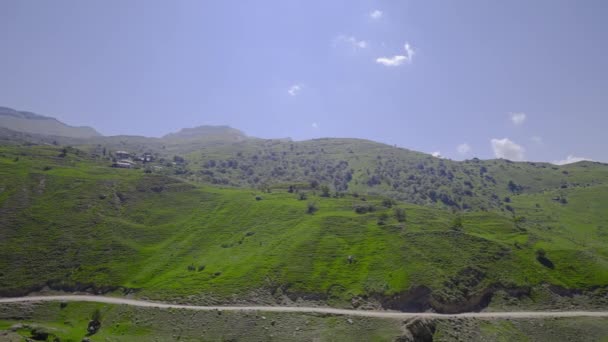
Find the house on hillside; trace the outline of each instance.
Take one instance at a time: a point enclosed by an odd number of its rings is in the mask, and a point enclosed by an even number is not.
[[[112,167],[119,168],[127,168],[129,169],[133,167],[133,164],[128,162],[122,161],[118,161],[114,163],[113,162]]]
[[[127,159],[131,157],[130,153],[129,153],[125,151],[116,151],[115,154],[116,158],[119,159]]]
[[[141,160],[145,163],[154,161],[154,158],[152,154],[150,153],[144,153],[141,158],[143,159]]]

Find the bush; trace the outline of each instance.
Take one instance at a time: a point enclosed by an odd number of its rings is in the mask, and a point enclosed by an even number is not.
[[[385,199],[382,201],[382,205],[387,208],[391,208],[394,204],[394,201],[391,199]]]
[[[198,272],[199,270],[199,272],[204,270],[206,266],[207,265],[201,264],[203,265],[199,265],[197,269]]]
[[[457,231],[459,231],[463,229],[463,225],[462,218],[461,216],[458,216],[454,218],[451,229]]]
[[[405,209],[401,208],[395,208],[394,211],[395,216],[398,222],[405,222],[406,220],[406,213]]]
[[[375,207],[371,204],[360,204],[354,206],[354,211],[359,214],[364,214],[368,212],[372,212],[375,211]]]
[[[545,250],[541,248],[540,248],[536,250],[536,260],[544,266],[550,269],[554,269],[555,268],[554,264],[551,260],[547,258]]]
[[[385,225],[387,222],[389,217],[388,214],[384,213],[381,213],[378,217],[377,225]]]
[[[546,257],[546,251],[544,249],[540,248],[536,250],[536,257],[538,258],[542,258]]]
[[[310,214],[314,214],[318,209],[315,203],[313,202],[309,202],[307,206],[307,213]]]
[[[321,187],[321,197],[330,197],[330,190],[328,186],[324,185],[322,186]]]
[[[306,200],[307,198],[307,193],[303,192],[300,192],[298,196],[298,199],[301,200]]]
[[[91,320],[94,321],[100,321],[101,319],[101,313],[99,309],[97,309],[99,308],[95,309],[91,316]]]

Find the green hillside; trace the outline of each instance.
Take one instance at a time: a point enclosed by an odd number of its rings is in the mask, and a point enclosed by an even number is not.
[[[321,139],[297,142],[285,140],[250,139],[233,143],[229,135],[222,139],[217,136],[175,141],[133,139],[108,138],[95,145],[89,144],[76,145],[85,150],[101,155],[103,147],[109,151],[121,149],[139,153],[153,152],[162,163],[169,167],[168,172],[194,182],[233,187],[261,189],[274,186],[299,183],[316,186],[327,185],[333,194],[346,192],[388,197],[409,203],[455,210],[510,210],[510,197],[519,194],[533,194],[554,189],[579,188],[608,183],[608,166],[599,163],[583,162],[562,167],[546,163],[520,162],[516,163],[506,160],[484,160],[474,159],[461,162],[436,158],[427,154],[360,139]],[[176,158],[185,161],[174,168],[170,163]]]
[[[379,305],[388,308],[408,310],[468,311],[484,308],[495,293],[541,306],[549,301],[545,290],[558,295],[592,292],[600,298],[608,282],[608,214],[604,209],[608,203],[608,166],[587,162],[563,167],[541,164],[475,160],[459,163],[361,140],[322,140],[297,143],[268,141],[220,145],[186,155],[184,161],[147,174],[148,169],[111,169],[106,157],[79,149],[50,146],[0,146],[0,296],[19,295],[47,287],[67,290],[120,291],[142,297],[198,303],[241,302],[278,303],[301,299],[339,306]],[[462,210],[464,201],[451,205],[421,196],[435,189],[454,195],[467,180],[472,184],[469,209]],[[420,188],[397,202],[400,192],[387,186],[392,176],[420,179]],[[372,185],[363,181],[380,170],[403,169]],[[217,173],[229,181],[223,187],[203,177],[214,177]],[[252,185],[246,176],[252,168],[255,175],[269,175]],[[335,184],[352,169],[351,178],[342,189]],[[281,165],[286,173],[278,175],[275,165]],[[440,170],[454,174],[451,182]],[[240,167],[249,159],[252,167]],[[240,166],[227,165],[235,159]]]

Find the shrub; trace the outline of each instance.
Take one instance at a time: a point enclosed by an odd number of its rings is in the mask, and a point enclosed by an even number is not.
[[[375,211],[375,207],[371,204],[359,204],[354,207],[355,212],[359,214],[364,214],[368,212],[372,212]]]
[[[546,257],[546,251],[544,249],[540,248],[536,250],[536,257],[538,258],[542,258]]]
[[[199,272],[204,270],[206,266],[207,265],[201,264],[203,265],[199,265],[197,269],[198,272],[199,270]]]
[[[298,199],[301,200],[306,200],[307,198],[307,193],[303,192],[300,192],[298,196]]]
[[[101,313],[99,309],[98,308],[94,310],[91,316],[91,320],[99,322],[101,319]]]
[[[316,205],[317,204],[313,202],[309,202],[307,206],[307,213],[310,214],[314,214],[318,209]]]
[[[395,216],[398,222],[405,222],[406,220],[406,213],[405,209],[401,208],[395,208],[394,211]]]
[[[384,213],[381,213],[378,217],[377,225],[385,225],[389,217],[388,214]]]
[[[324,185],[322,186],[321,187],[321,197],[330,197],[330,190],[328,186]]]
[[[457,231],[458,231],[462,230],[463,226],[462,217],[460,216],[458,216],[454,218],[451,229]]]
[[[547,258],[545,250],[541,248],[540,248],[536,250],[536,257],[537,261],[541,263],[544,266],[551,269],[555,269],[553,268],[555,267],[552,261]]]
[[[382,201],[382,205],[387,208],[391,208],[393,206],[394,202],[392,199],[385,199]]]

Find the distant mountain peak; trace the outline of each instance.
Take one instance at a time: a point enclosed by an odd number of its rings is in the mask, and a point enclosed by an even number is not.
[[[235,141],[236,142],[245,140],[248,138],[246,134],[239,130],[226,125],[203,125],[191,128],[184,128],[177,132],[168,134],[163,137],[163,139],[194,139],[217,140]]]
[[[54,118],[24,111],[20,111],[7,107],[0,107],[0,127],[4,127],[14,131],[35,134],[49,135],[78,138],[88,138],[101,136],[101,134],[94,129],[86,126],[77,127],[68,125]]]

